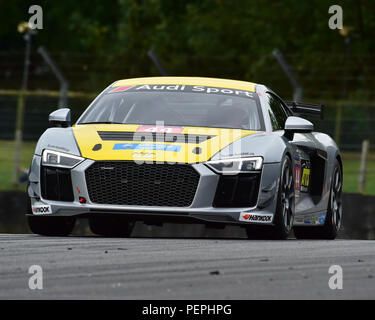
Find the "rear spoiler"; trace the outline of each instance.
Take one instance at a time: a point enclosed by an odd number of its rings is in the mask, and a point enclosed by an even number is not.
[[[291,102],[285,102],[288,107],[292,112],[293,114],[298,115],[313,115],[320,116],[321,119],[323,119],[323,115],[324,105],[322,104],[313,104],[298,102],[293,101]]]

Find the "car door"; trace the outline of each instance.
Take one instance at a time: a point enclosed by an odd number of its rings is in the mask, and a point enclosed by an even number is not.
[[[317,147],[316,140],[312,133],[295,133],[292,141],[288,141],[292,151],[292,160],[294,171],[295,199],[296,211],[296,216],[300,213],[306,213],[314,210],[316,203],[312,197],[312,169],[312,160],[317,152]],[[275,133],[282,135],[284,135],[284,128],[287,117],[292,115],[292,113],[281,99],[277,95],[272,92],[268,91],[266,95],[269,116],[272,124],[272,128]]]

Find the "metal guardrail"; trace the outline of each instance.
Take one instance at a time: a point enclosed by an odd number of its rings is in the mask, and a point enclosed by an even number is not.
[[[58,98],[60,97],[60,91],[46,90],[33,90],[35,91],[27,90],[23,91],[19,90],[4,90],[0,89],[0,96],[17,96],[22,95],[26,97],[29,96],[49,97]],[[68,97],[71,98],[80,98],[91,99],[95,98],[98,94],[99,93],[91,93],[81,92],[69,91],[68,93]]]

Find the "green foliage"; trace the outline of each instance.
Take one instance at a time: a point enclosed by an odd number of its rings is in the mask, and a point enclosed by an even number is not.
[[[62,1],[42,0],[37,3],[42,6],[44,13],[44,30],[39,32],[38,39],[52,50],[80,51],[91,52],[95,51],[111,52],[115,51],[137,56],[144,53],[146,48],[155,47],[163,53],[187,55],[193,53],[204,58],[211,55],[231,58],[236,57],[241,61],[242,54],[254,61],[254,57],[268,54],[276,47],[286,53],[301,52],[341,52],[343,48],[343,40],[339,33],[328,28],[328,9],[331,4],[324,0],[305,1],[295,0],[272,1],[268,0],[198,0],[187,1],[175,0],[115,0],[111,1],[93,0],[66,0]],[[375,29],[375,2],[368,0],[346,1],[335,1],[343,7],[344,15],[344,25],[351,27],[352,36],[361,40],[354,43],[354,50],[361,52],[371,52],[374,48],[373,38]],[[28,18],[27,10],[32,1],[13,0],[0,2],[0,10],[4,17],[1,21],[0,38],[5,39],[9,35],[15,35],[16,26],[20,20]]]
[[[75,52],[104,57],[107,63],[117,67],[126,67],[125,77],[157,75],[157,71],[147,56],[147,51],[152,48],[159,56],[172,75],[193,75],[222,77],[264,82],[282,92],[291,92],[291,88],[283,74],[271,54],[276,47],[289,57],[298,56],[298,60],[290,61],[305,86],[319,92],[319,97],[327,97],[316,82],[323,88],[335,84],[330,90],[341,98],[342,85],[337,85],[338,80],[346,76],[356,81],[347,85],[348,90],[355,90],[363,86],[372,87],[374,83],[369,83],[369,78],[373,81],[373,63],[360,58],[354,63],[351,58],[345,60],[345,54],[350,51],[351,56],[372,54],[375,48],[373,39],[375,35],[375,0],[343,0],[334,2],[342,6],[344,15],[344,26],[350,27],[350,45],[346,45],[344,39],[337,30],[331,30],[328,26],[330,1],[322,0],[279,0],[192,0],[188,1],[176,0],[66,0],[62,1],[42,0],[37,3],[42,6],[44,14],[44,27],[33,40],[36,46],[43,45],[51,52]],[[0,4],[0,12],[4,15],[0,22],[0,50],[23,49],[23,40],[16,30],[17,23],[28,18],[28,7],[35,2],[18,0],[2,0]],[[114,78],[108,69],[108,78]],[[324,80],[317,80],[324,73]],[[93,74],[91,81],[97,83]],[[309,95],[315,98],[316,92]],[[346,64],[349,69],[345,75]],[[103,88],[101,83],[97,88]]]

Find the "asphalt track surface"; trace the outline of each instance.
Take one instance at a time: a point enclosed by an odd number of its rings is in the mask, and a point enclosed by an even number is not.
[[[265,241],[238,239],[146,238],[127,238],[75,237],[60,238],[42,237],[34,235],[21,235],[0,234],[0,299],[375,299],[375,242],[355,240],[315,241]],[[43,269],[43,290],[30,290],[28,286],[29,277],[28,270],[31,265],[40,265]],[[328,270],[331,265],[340,265],[343,270],[343,290],[331,290],[328,285],[329,275]]]

